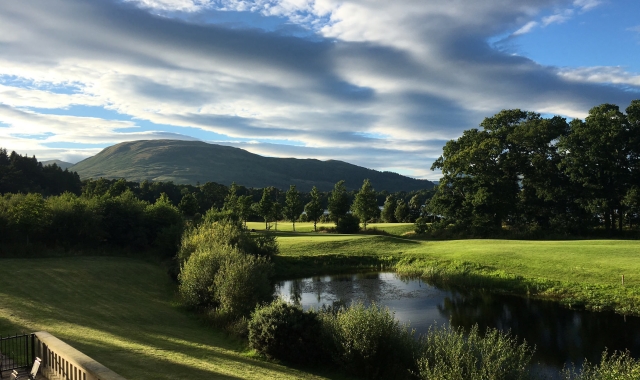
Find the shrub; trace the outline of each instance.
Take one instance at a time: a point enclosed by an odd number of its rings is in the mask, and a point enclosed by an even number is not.
[[[360,220],[356,216],[351,214],[347,214],[339,219],[335,229],[339,233],[343,233],[348,234],[357,233],[360,229]]]
[[[431,328],[427,334],[421,337],[422,353],[418,361],[419,374],[422,379],[437,380],[462,379],[476,379],[509,380],[524,379],[528,378],[528,367],[533,351],[525,343],[518,345],[516,338],[495,329],[488,329],[484,337],[479,334],[478,326],[474,325],[466,338],[462,328],[443,327],[439,328]]]
[[[599,365],[595,365],[591,364],[586,360],[580,372],[576,372],[575,367],[562,369],[562,378],[566,380],[598,380],[602,379],[625,380],[640,379],[640,361],[631,357],[629,351],[621,352],[615,352],[609,356],[606,350],[604,351]]]
[[[233,248],[229,246],[221,246],[217,247],[206,247],[200,248],[191,254],[182,267],[178,277],[179,283],[179,292],[185,304],[191,307],[217,307],[218,303],[215,296],[214,281],[215,277],[221,266],[225,256],[233,254]]]
[[[288,304],[281,300],[276,300],[270,304],[259,308],[254,311],[249,322],[249,343],[251,348],[268,357],[298,364],[317,364],[327,360],[328,356],[321,341],[322,331],[318,315],[314,312],[304,312],[301,308]]]
[[[267,234],[252,234],[243,229],[239,222],[228,220],[213,222],[204,221],[199,225],[186,231],[183,235],[179,251],[177,257],[179,264],[183,264],[196,249],[205,247],[214,248],[223,245],[228,245],[235,248],[244,253],[259,256],[271,257],[279,252],[278,244],[275,236]]]
[[[335,314],[331,313],[323,313],[324,326],[332,336],[334,345],[333,352],[334,360],[348,371],[356,375],[371,379],[399,379],[408,378],[417,370],[415,356],[417,346],[413,331],[409,331],[405,325],[400,325],[388,308],[383,308],[374,304],[368,307],[358,303],[347,308],[338,310]]]
[[[260,303],[271,300],[274,296],[270,281],[270,277],[272,270],[272,265],[266,258],[247,255],[235,250],[222,260],[220,267],[214,278],[213,285],[215,300],[219,307],[221,312],[236,317],[247,315]]]

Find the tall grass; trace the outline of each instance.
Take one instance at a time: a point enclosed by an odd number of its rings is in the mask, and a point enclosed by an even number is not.
[[[489,329],[482,336],[476,323],[466,335],[462,328],[447,327],[447,326],[432,328],[421,339],[421,344],[423,351],[418,362],[420,379],[431,380],[477,379],[506,380],[524,380],[530,378],[528,368],[534,349],[525,343],[519,344],[516,338],[508,334],[495,329]]]
[[[562,378],[565,380],[635,380],[640,379],[640,361],[631,357],[629,352],[615,352],[610,355],[605,351],[602,355],[600,365],[595,365],[586,361],[579,372],[575,367],[565,368],[562,372]]]

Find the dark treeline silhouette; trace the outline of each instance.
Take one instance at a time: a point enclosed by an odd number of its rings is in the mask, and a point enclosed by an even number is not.
[[[614,234],[638,225],[640,205],[640,100],[634,100],[623,114],[616,105],[605,104],[592,108],[585,120],[575,119],[569,122],[560,117],[544,118],[539,114],[517,110],[505,110],[482,121],[480,129],[466,130],[461,137],[446,144],[442,155],[433,165],[432,169],[441,169],[443,176],[435,194],[426,209],[435,217],[442,219],[430,228],[435,231],[455,231],[463,235],[484,236],[498,235],[508,231],[525,236],[552,233],[586,235],[602,230]]]
[[[34,157],[22,156],[14,152],[8,155],[6,149],[0,148],[0,194],[9,193],[27,193],[32,192],[47,195],[59,195],[66,191],[79,195],[82,187],[80,179],[77,173],[62,169],[55,164],[44,166]]]

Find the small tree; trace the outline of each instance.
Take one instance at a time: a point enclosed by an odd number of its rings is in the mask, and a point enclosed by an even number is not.
[[[405,222],[407,218],[409,215],[409,208],[405,202],[403,202],[405,201],[401,199],[399,200],[398,200],[394,215],[397,222],[400,223]]]
[[[239,198],[237,192],[238,187],[234,181],[229,189],[228,193],[224,200],[223,210],[230,211],[234,219],[237,218],[239,219],[240,215],[239,209],[240,207],[239,202]]]
[[[335,184],[334,188],[329,196],[328,201],[328,205],[329,213],[331,220],[333,220],[336,225],[338,225],[339,220],[346,215],[350,208],[350,202],[345,185],[344,184],[344,179]]]
[[[371,185],[369,180],[365,179],[359,192],[356,194],[354,202],[351,207],[353,214],[357,216],[363,224],[365,231],[368,220],[379,215],[380,211],[378,207],[375,191]]]
[[[422,203],[419,194],[415,194],[411,199],[409,203],[409,212],[410,216],[409,218],[409,222],[415,222],[421,215],[422,207]]]
[[[10,221],[20,230],[24,232],[26,237],[26,244],[29,245],[29,236],[39,230],[43,229],[47,223],[48,217],[48,211],[44,199],[41,194],[34,193],[30,193],[26,195],[19,194],[13,195],[12,199],[13,207],[9,208]]]
[[[276,198],[276,200],[273,204],[272,209],[272,218],[275,222],[275,230],[277,231],[278,220],[282,217],[282,213],[283,209],[282,204],[279,203]]]
[[[263,190],[263,194],[261,199],[257,206],[257,210],[258,214],[264,218],[265,224],[265,229],[268,229],[268,223],[271,218],[273,214],[273,202],[271,198],[271,188],[265,187]]]
[[[305,210],[307,217],[309,221],[313,221],[314,225],[314,231],[318,232],[317,231],[317,223],[320,218],[324,215],[324,210],[320,202],[318,189],[314,186],[310,194],[311,201],[305,205]]]
[[[238,197],[238,211],[240,220],[243,222],[245,229],[246,225],[248,219],[250,218],[253,211],[252,208],[252,196],[248,195]]]
[[[194,194],[190,193],[186,193],[182,198],[178,206],[179,209],[185,216],[192,217],[198,212],[199,208],[198,202]]]
[[[303,208],[302,202],[300,198],[300,193],[296,189],[296,185],[291,185],[289,189],[286,194],[284,210],[284,215],[287,219],[291,221],[293,226],[293,231],[295,231],[295,223],[297,219],[298,219]]]
[[[397,201],[393,195],[388,195],[385,201],[382,212],[382,218],[384,222],[391,223],[396,221],[395,216],[395,210],[397,205]]]

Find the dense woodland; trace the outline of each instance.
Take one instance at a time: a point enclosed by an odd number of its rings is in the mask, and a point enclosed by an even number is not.
[[[587,235],[597,230],[605,230],[612,234],[637,225],[640,211],[640,100],[635,100],[622,113],[617,105],[603,104],[591,109],[585,120],[575,119],[569,122],[560,117],[544,118],[539,114],[517,110],[505,110],[484,120],[478,129],[466,130],[461,137],[446,144],[442,155],[433,165],[432,169],[441,169],[443,175],[435,195],[428,205],[428,213],[442,220],[432,226],[423,225],[423,230],[447,229],[477,236],[490,236],[510,231],[518,233],[553,233]]]

